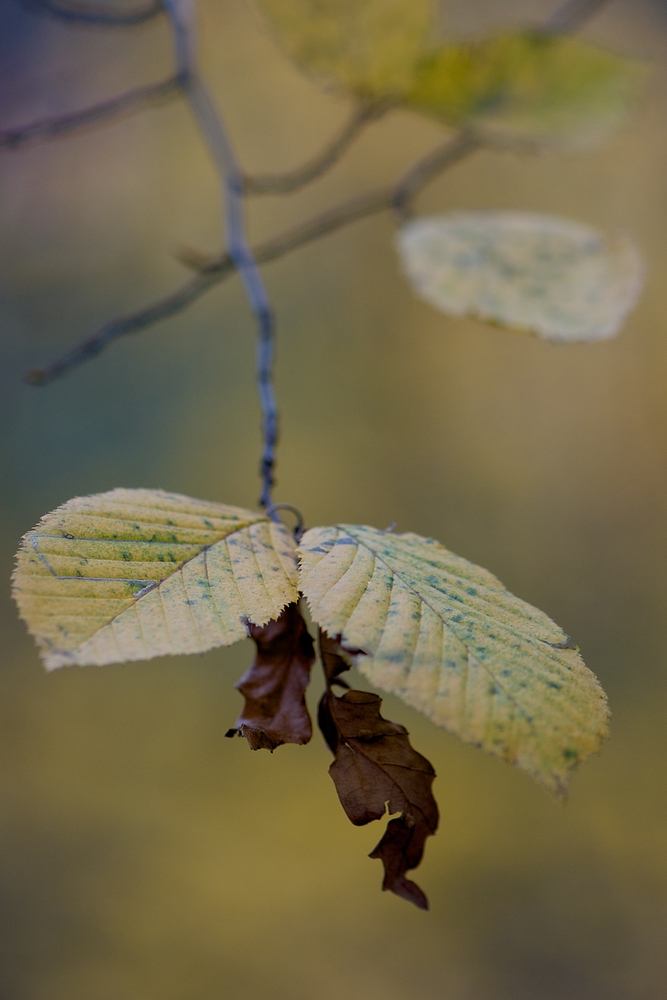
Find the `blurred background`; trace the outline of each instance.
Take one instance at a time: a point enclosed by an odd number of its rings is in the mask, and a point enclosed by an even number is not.
[[[432,901],[428,915],[380,890],[382,865],[365,857],[382,835],[380,824],[356,830],[346,820],[326,772],[331,757],[317,734],[309,747],[251,753],[244,741],[223,739],[242,702],[233,685],[253,656],[250,643],[196,657],[45,674],[9,599],[9,576],[18,539],[45,513],[71,497],[121,486],[157,487],[253,508],[258,493],[259,415],[253,380],[254,326],[237,278],[217,287],[186,313],[116,345],[57,383],[37,390],[21,382],[25,369],[48,361],[105,320],[167,292],[187,275],[173,255],[186,244],[214,253],[221,245],[217,180],[184,105],[176,102],[86,133],[1,154],[0,292],[2,668],[0,672],[0,1000],[215,1000],[244,996],[291,1000],[662,1000],[667,969],[667,634],[667,282],[667,5],[653,0],[614,0],[585,28],[587,37],[654,64],[648,97],[614,144],[591,153],[523,156],[484,151],[441,177],[420,196],[418,211],[498,207],[561,214],[602,228],[633,233],[648,262],[647,290],[618,340],[566,347],[442,316],[414,298],[398,270],[389,215],[357,223],[263,269],[279,318],[277,385],[283,415],[277,499],[299,505],[310,526],[345,520],[420,532],[494,571],[512,591],[548,612],[576,641],[611,697],[613,738],[574,778],[569,806],[561,809],[530,779],[444,733],[394,699],[385,699],[385,715],[409,726],[414,745],[433,761],[442,822],[416,878]],[[249,2],[200,0],[202,63],[248,171],[287,169],[315,152],[347,116],[346,102],[319,90],[283,59]],[[3,128],[78,107],[170,72],[169,35],[161,19],[128,30],[60,23],[12,0],[0,0],[0,100]],[[389,181],[444,135],[426,119],[397,112],[370,127],[335,172],[295,196],[251,201],[252,238],[268,236],[343,197]],[[537,22],[551,7],[541,0],[448,0],[441,26],[457,38],[511,23]]]

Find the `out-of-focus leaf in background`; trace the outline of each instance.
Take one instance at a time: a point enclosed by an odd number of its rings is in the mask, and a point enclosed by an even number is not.
[[[533,213],[468,211],[411,220],[400,229],[397,242],[402,264],[415,293],[441,311],[454,316],[470,316],[521,330],[533,332],[546,339],[563,342],[602,340],[617,334],[641,293],[644,267],[638,251],[630,239],[621,234],[610,237],[578,222]]]
[[[435,116],[449,125],[472,127],[487,141],[589,146],[605,138],[626,120],[647,73],[642,65],[575,37],[563,37],[532,31],[503,33],[478,41],[468,41],[446,46],[426,57],[416,72],[415,82],[406,99],[408,106]]]
[[[260,6],[268,18],[279,44],[302,69],[325,84],[332,85],[363,98],[394,98],[405,93],[412,84],[415,64],[425,48],[432,22],[433,5],[431,0],[259,0]]]

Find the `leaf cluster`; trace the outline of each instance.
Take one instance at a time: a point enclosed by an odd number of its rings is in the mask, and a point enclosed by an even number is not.
[[[599,747],[607,732],[606,699],[595,677],[584,665],[575,646],[547,616],[508,592],[491,573],[453,554],[433,540],[410,533],[397,535],[366,526],[338,525],[307,530],[297,545],[281,522],[260,513],[155,490],[117,490],[72,500],[44,517],[21,541],[13,581],[14,596],[49,670],[66,665],[98,665],[170,654],[200,652],[250,636],[257,648],[256,659],[237,685],[245,705],[229,735],[243,735],[253,750],[308,743],[313,732],[305,697],[315,657],[314,644],[297,603],[302,595],[320,632],[320,655],[327,687],[318,710],[319,725],[335,759],[329,770],[346,814],[358,826],[391,814],[385,835],[371,855],[385,863],[384,887],[424,908],[427,904],[422,891],[404,875],[421,861],[426,838],[436,832],[439,814],[431,790],[434,768],[411,747],[405,727],[382,718],[378,695],[349,689],[342,676],[353,664],[377,687],[401,698],[459,737],[525,769],[558,796],[564,796],[570,771]]]
[[[165,299],[107,325],[30,380],[43,383],[96,354],[115,337],[144,327],[181,309],[237,268],[258,321],[258,380],[263,413],[262,513],[157,490],[121,489],[72,500],[45,516],[21,541],[13,581],[14,597],[48,668],[106,664],[210,650],[249,637],[257,647],[254,661],[237,685],[245,705],[227,736],[242,736],[253,750],[308,743],[313,733],[306,692],[318,654],[326,681],[317,722],[334,759],[329,770],[345,813],[356,826],[389,816],[386,831],[371,856],[384,861],[383,887],[425,909],[427,897],[406,875],[420,864],[426,840],[439,826],[432,765],[411,747],[405,727],[382,717],[380,696],[350,688],[343,675],[353,666],[376,688],[391,693],[458,737],[522,769],[563,799],[573,768],[599,749],[608,732],[606,695],[568,636],[543,613],[509,592],[492,574],[419,535],[346,524],[316,527],[294,538],[277,517],[271,496],[279,417],[272,386],[273,315],[257,266],[374,211],[394,209],[401,222],[397,243],[403,269],[417,294],[443,312],[474,317],[562,341],[603,339],[616,333],[640,294],[643,267],[633,243],[567,220],[519,212],[456,212],[432,218],[410,219],[411,202],[427,181],[485,144],[527,148],[586,145],[605,137],[624,120],[646,73],[630,60],[561,33],[576,2],[544,26],[460,42],[433,40],[431,0],[258,0],[280,46],[310,76],[354,99],[352,120],[319,156],[285,176],[246,177],[238,166],[229,136],[197,69],[192,0],[168,0],[131,12],[130,24],[164,10],[171,22],[176,54],[174,76],[76,113],[0,133],[0,144],[8,147],[80,128],[177,93],[186,97],[220,172],[225,194],[227,252],[213,261],[193,251],[186,255],[197,276]],[[252,250],[246,235],[242,200],[249,194],[288,193],[318,177],[337,161],[360,130],[394,106],[413,110],[459,131],[453,140],[419,160],[396,184],[342,204]],[[109,13],[34,0],[57,15],[109,24]],[[318,651],[301,610],[303,597],[318,635]]]

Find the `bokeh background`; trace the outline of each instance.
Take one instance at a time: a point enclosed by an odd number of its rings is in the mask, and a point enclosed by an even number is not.
[[[381,835],[380,824],[357,830],[345,819],[326,771],[330,756],[317,735],[308,748],[284,747],[272,756],[223,737],[242,701],[232,686],[253,655],[249,643],[197,657],[45,674],[9,599],[9,576],[17,540],[46,512],[71,497],[121,486],[158,487],[239,505],[256,504],[259,416],[253,381],[254,327],[239,282],[232,278],[180,316],[124,341],[47,389],[29,388],[21,377],[109,318],[163,294],[186,275],[174,255],[184,244],[215,252],[220,247],[220,209],[215,176],[183,104],[173,103],[84,134],[1,154],[1,616],[0,693],[0,1000],[222,1000],[238,996],[291,1000],[663,1000],[667,970],[666,614],[667,586],[667,5],[651,0],[614,0],[586,27],[586,36],[654,64],[648,95],[633,121],[608,149],[525,158],[485,151],[441,177],[419,199],[419,212],[464,208],[512,208],[556,213],[634,235],[648,262],[647,292],[617,341],[564,347],[440,315],[415,299],[398,271],[389,216],[365,220],[264,268],[279,319],[277,386],[283,413],[278,498],[299,505],[311,526],[346,520],[421,532],[491,569],[517,594],[544,609],[575,638],[611,697],[614,732],[604,751],[575,777],[569,806],[561,808],[526,777],[451,737],[390,697],[385,714],[408,725],[416,746],[434,762],[442,821],[417,877],[432,902],[428,915],[380,890],[381,864],[366,857]],[[248,171],[288,168],[314,152],[345,118],[346,102],[321,92],[286,62],[245,0],[200,0],[202,62]],[[0,0],[0,82],[3,127],[73,108],[169,73],[169,34],[160,20],[132,29],[99,29],[60,23],[12,0]],[[387,181],[444,136],[429,120],[397,112],[368,130],[335,172],[295,196],[253,200],[249,213],[253,238],[267,236],[337,199]],[[542,17],[550,6],[541,0],[449,0],[440,26],[456,36]]]

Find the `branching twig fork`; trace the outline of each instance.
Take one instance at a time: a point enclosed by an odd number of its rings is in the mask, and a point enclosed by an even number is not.
[[[433,178],[468,155],[476,148],[468,136],[457,136],[420,160],[393,185],[351,198],[254,247],[252,253],[257,264],[268,263],[346,225],[382,211],[403,208],[408,191],[411,198]],[[138,331],[180,312],[210,289],[232,275],[237,269],[229,253],[198,262],[198,274],[169,295],[135,312],[111,321],[47,366],[30,370],[25,378],[30,384],[44,385],[60,377],[76,366],[96,356],[118,337]]]
[[[355,105],[349,118],[340,131],[327,145],[322,151],[300,167],[281,174],[245,175],[243,179],[244,191],[245,195],[286,194],[298,190],[322,175],[335,165],[368,124],[379,119],[389,111],[392,104],[375,102]]]
[[[221,177],[224,196],[226,252],[220,257],[198,264],[200,273],[170,295],[130,315],[111,322],[45,368],[31,370],[26,379],[33,384],[46,384],[97,354],[118,336],[139,330],[178,312],[235,270],[239,271],[258,324],[257,376],[262,409],[263,445],[261,466],[262,492],[259,503],[270,509],[278,428],[278,414],[273,388],[274,318],[258,267],[351,222],[383,210],[392,209],[404,217],[417,193],[433,178],[481,147],[481,141],[465,130],[418,161],[395,185],[353,198],[252,249],[246,238],[243,207],[243,196],[251,192],[288,191],[301,186],[333,165],[365,124],[380,112],[361,109],[322,154],[299,170],[273,177],[243,178],[228,135],[209,92],[197,73],[195,38],[195,12],[193,0],[163,0],[173,29],[177,69],[174,79],[184,91]],[[607,0],[567,0],[543,23],[543,30],[559,33],[578,27]]]

